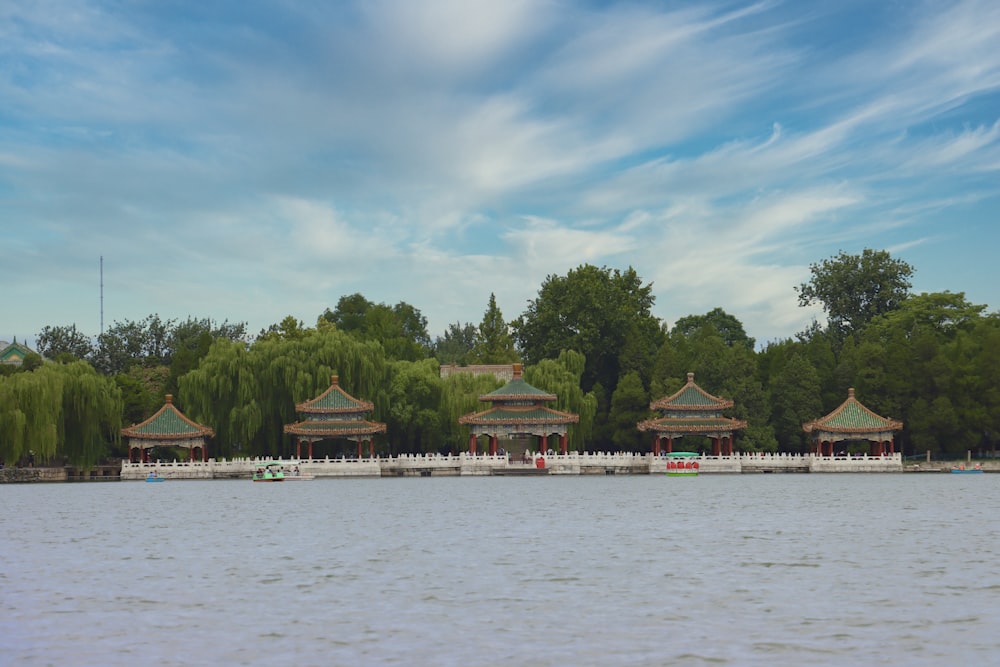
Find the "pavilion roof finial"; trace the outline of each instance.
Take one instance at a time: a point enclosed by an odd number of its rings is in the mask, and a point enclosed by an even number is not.
[[[517,379],[522,377],[522,364],[518,363],[514,363],[512,366],[513,372],[513,379]]]
[[[172,404],[173,397],[172,394],[166,394],[165,397],[165,402],[168,404]]]
[[[688,372],[687,375],[687,382],[689,383],[693,383],[694,379],[694,373],[692,372]]]
[[[339,379],[338,375],[336,374],[332,374],[331,377],[331,385],[335,386],[338,385]]]
[[[854,398],[855,396],[855,389],[852,387],[848,389],[848,397],[850,398]]]

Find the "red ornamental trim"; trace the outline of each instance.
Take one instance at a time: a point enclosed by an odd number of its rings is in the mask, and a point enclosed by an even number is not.
[[[374,406],[370,404],[362,408],[324,408],[308,407],[307,404],[296,404],[296,412],[304,415],[313,414],[327,414],[348,415],[355,414],[360,415],[374,411]]]
[[[728,431],[746,429],[747,421],[723,418],[710,423],[687,424],[680,422],[649,420],[637,423],[637,428],[641,431],[655,431],[664,433],[675,432],[697,433],[701,432],[710,433],[724,430]]]
[[[537,403],[542,403],[555,401],[559,398],[553,394],[547,394],[525,393],[523,394],[485,394],[480,396],[479,400],[485,402],[525,401],[531,401]]]
[[[579,417],[571,418],[572,417],[552,419],[505,419],[474,418],[460,418],[459,423],[465,425],[500,425],[504,424],[519,425],[549,425],[572,424],[579,422]]]

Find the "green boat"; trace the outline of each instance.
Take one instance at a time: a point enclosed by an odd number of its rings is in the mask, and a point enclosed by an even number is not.
[[[272,463],[273,464],[262,465],[257,467],[252,474],[252,482],[280,482],[284,481],[285,477],[282,467],[278,464]]]
[[[667,459],[666,468],[666,473],[668,477],[690,477],[697,476],[699,471],[699,462],[693,459],[701,456],[696,452],[670,452],[665,454]]]

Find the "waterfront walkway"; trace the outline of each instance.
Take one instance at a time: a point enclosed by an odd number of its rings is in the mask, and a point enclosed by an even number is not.
[[[297,466],[301,474],[318,477],[478,476],[521,475],[533,474],[568,475],[665,474],[667,458],[649,453],[573,453],[565,454],[529,454],[524,457],[495,456],[464,453],[456,455],[401,455],[392,457],[315,459],[244,459],[180,462],[122,463],[121,480],[143,480],[150,471],[172,479],[206,479],[249,478],[253,469],[271,463],[281,464],[290,470]],[[903,472],[902,458],[898,453],[879,457],[859,456],[829,456],[786,454],[739,453],[729,456],[702,456],[691,458],[702,474],[886,472]]]

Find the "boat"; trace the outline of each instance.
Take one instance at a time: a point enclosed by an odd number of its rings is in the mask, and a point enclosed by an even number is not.
[[[699,471],[699,462],[691,459],[701,456],[696,452],[669,452],[664,455],[667,457],[666,470],[667,477],[690,477],[697,476]]]
[[[259,466],[252,472],[252,482],[283,482],[286,478],[280,465],[273,463]]]
[[[146,476],[145,481],[149,483],[164,482],[167,478],[159,476],[156,472],[151,472]]]
[[[974,468],[966,468],[964,464],[957,467],[951,469],[951,473],[958,474],[982,474],[983,472],[981,465],[977,463]]]

